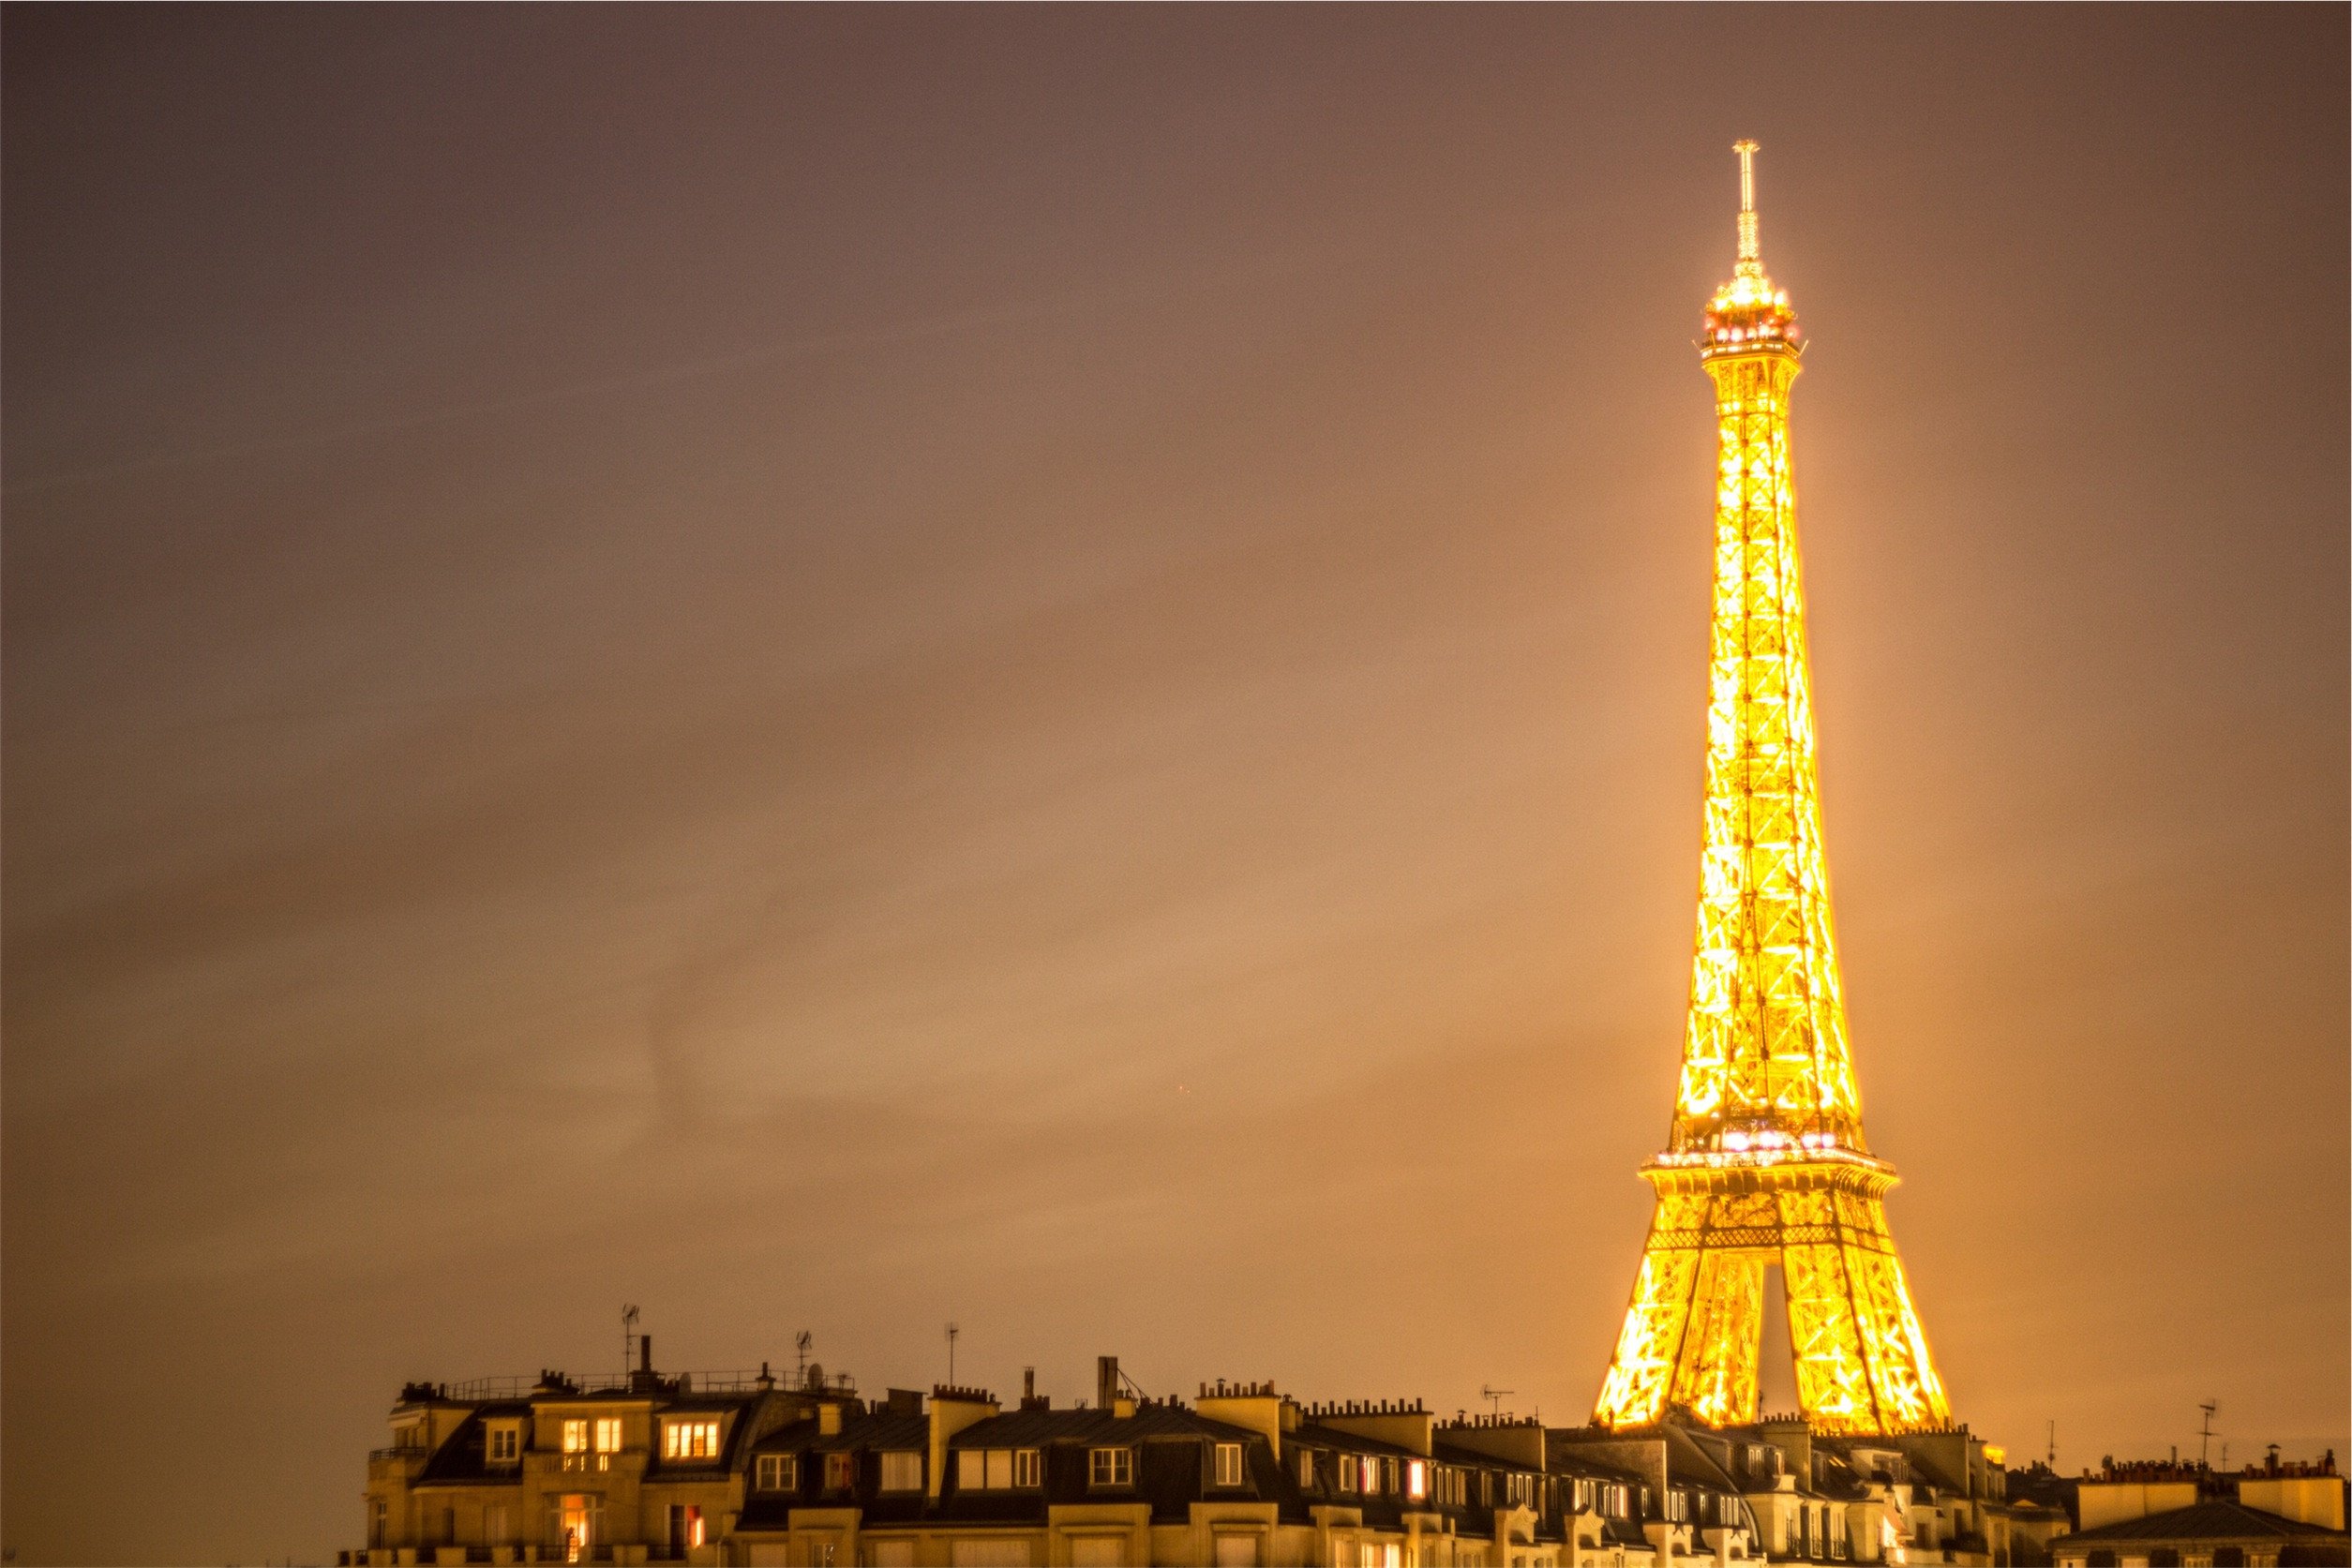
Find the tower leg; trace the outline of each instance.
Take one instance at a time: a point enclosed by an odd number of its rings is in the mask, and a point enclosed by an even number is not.
[[[1710,1425],[1752,1422],[1757,1416],[1764,1276],[1772,1256],[1767,1250],[1714,1248],[1706,1252],[1698,1270],[1689,1323],[1676,1374],[1672,1399]],[[1738,1199],[1718,1200],[1718,1208]]]
[[[1782,1195],[1787,1241],[1782,1254],[1800,1403],[1828,1431],[1885,1433],[1948,1422],[1949,1409],[1877,1200],[1847,1192],[1815,1190]]]
[[[1701,1253],[1693,1243],[1703,1220],[1706,1199],[1662,1194],[1657,1204],[1618,1346],[1595,1411],[1596,1420],[1612,1426],[1645,1425],[1659,1418],[1671,1390],[1690,1316]]]

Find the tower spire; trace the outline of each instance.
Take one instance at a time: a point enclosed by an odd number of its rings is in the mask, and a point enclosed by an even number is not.
[[[1738,219],[1738,243],[1737,259],[1741,272],[1760,273],[1760,253],[1758,215],[1754,203],[1754,157],[1760,145],[1753,140],[1740,140],[1733,146],[1741,164],[1741,208]]]

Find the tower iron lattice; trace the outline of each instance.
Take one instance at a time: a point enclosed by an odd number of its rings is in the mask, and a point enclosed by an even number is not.
[[[1763,271],[1754,198],[1752,142],[1738,142],[1743,190],[1734,276],[1709,302],[1700,354],[1715,390],[1718,443],[1709,718],[1696,952],[1679,1093],[1667,1147],[1640,1172],[1656,1190],[1656,1207],[1614,1357],[1596,1405],[1595,1422],[1614,1428],[1651,1423],[1674,1406],[1713,1426],[1756,1420],[1766,1275],[1781,1268],[1799,1404],[1819,1430],[1836,1433],[1893,1432],[1948,1424],[1951,1412],[1885,1220],[1883,1199],[1896,1176],[1865,1144],[1837,964],[1818,792],[1789,428],[1789,396],[1803,350],[1794,310]]]

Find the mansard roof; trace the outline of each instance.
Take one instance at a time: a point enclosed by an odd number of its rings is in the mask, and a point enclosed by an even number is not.
[[[2289,1518],[2227,1500],[2212,1499],[2186,1507],[2119,1521],[2059,1537],[2052,1545],[2185,1540],[2262,1542],[2290,1539],[2345,1542],[2346,1532]]]
[[[1148,1438],[1194,1437],[1224,1441],[1264,1441],[1261,1433],[1200,1415],[1191,1409],[1173,1403],[1139,1404],[1130,1416],[1101,1409],[1018,1408],[964,1427],[950,1440],[951,1447],[1033,1447],[1051,1442],[1083,1442],[1105,1446]]]

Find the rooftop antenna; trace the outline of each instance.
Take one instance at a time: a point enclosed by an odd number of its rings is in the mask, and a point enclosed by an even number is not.
[[[948,1384],[951,1387],[955,1386],[954,1358],[957,1339],[960,1334],[960,1328],[955,1322],[951,1322],[946,1324],[945,1332],[948,1354]]]
[[[623,1330],[623,1352],[622,1369],[624,1381],[636,1362],[636,1326],[639,1318],[639,1307],[635,1305],[624,1305],[622,1310],[622,1320]]]
[[[2047,1450],[2046,1461],[2048,1468],[2055,1471],[2056,1468],[2055,1422],[2052,1418],[2048,1423]]]
[[[1499,1420],[1499,1403],[1501,1398],[1512,1395],[1515,1391],[1505,1389],[1498,1389],[1486,1385],[1481,1385],[1480,1397],[1491,1401],[1491,1413],[1493,1419]]]
[[[813,1342],[813,1332],[804,1329],[798,1332],[795,1337],[796,1357],[796,1384],[805,1387],[807,1367]]]
[[[1760,260],[1759,219],[1755,210],[1753,158],[1760,147],[1754,140],[1743,140],[1734,143],[1733,149],[1740,158],[1742,202],[1738,223],[1738,261],[1744,263],[1758,263]]]
[[[2210,1426],[2211,1418],[2218,1409],[2218,1401],[2210,1398],[2198,1406],[2204,1417],[2199,1430],[2200,1440],[2200,1454],[2199,1466],[2201,1470],[2207,1468],[2208,1449],[2211,1440],[2215,1435]]]

